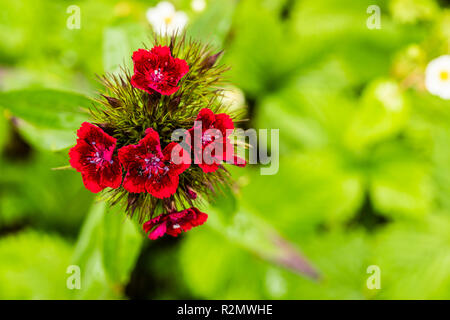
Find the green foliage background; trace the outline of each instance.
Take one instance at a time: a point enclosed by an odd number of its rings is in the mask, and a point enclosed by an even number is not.
[[[280,161],[278,174],[263,176],[256,164],[243,169],[230,167],[237,183],[206,210],[210,217],[207,224],[175,239],[167,237],[151,243],[135,222],[126,219],[121,208],[109,208],[83,188],[80,175],[70,170],[51,170],[68,164],[67,152],[91,102],[85,97],[94,97],[101,88],[94,75],[116,70],[120,64],[131,65],[131,52],[150,39],[151,31],[144,12],[157,1],[48,1],[23,0],[0,2],[0,275],[0,299],[96,299],[139,298],[165,299],[188,298],[234,299],[450,299],[450,102],[428,94],[422,83],[427,62],[450,51],[450,13],[447,1],[421,0],[208,0],[204,12],[193,12],[188,0],[173,1],[176,7],[189,15],[188,34],[225,49],[223,61],[232,67],[228,75],[231,84],[243,92],[248,119],[245,128],[280,129]],[[319,280],[313,280],[288,263],[302,254],[319,273]],[[67,290],[68,265],[80,265],[82,279],[81,290]],[[67,6],[74,4],[81,8],[81,30],[67,29]],[[381,9],[381,29],[367,29],[367,6],[377,4]],[[381,289],[369,290],[367,267],[377,264],[381,272]]]

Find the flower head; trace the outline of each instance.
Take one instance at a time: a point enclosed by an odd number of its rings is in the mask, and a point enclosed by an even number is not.
[[[149,238],[154,240],[166,234],[176,237],[182,232],[186,232],[194,227],[201,225],[207,220],[208,216],[206,213],[200,212],[197,208],[193,207],[188,209],[177,212],[174,212],[160,215],[150,220],[143,224],[143,228],[146,233],[149,233]]]
[[[150,93],[158,92],[163,95],[170,95],[176,92],[179,88],[177,85],[181,78],[190,70],[185,60],[172,57],[169,46],[156,46],[150,50],[140,49],[134,52],[132,57],[134,64],[134,74],[131,79],[131,84],[135,87]]]
[[[245,166],[245,161],[234,154],[234,147],[230,142],[229,137],[234,128],[233,120],[226,113],[214,114],[209,108],[202,108],[198,114],[195,125],[189,131],[190,135],[193,140],[194,154],[194,162],[206,173],[216,171],[223,160],[236,165]],[[216,150],[220,150],[220,154],[216,154]],[[201,135],[196,134],[197,132]]]
[[[450,99],[450,55],[443,55],[431,61],[428,65],[426,69],[425,80],[425,85],[427,89],[431,94],[436,95],[444,99]]]
[[[244,166],[245,161],[234,155],[235,142],[229,136],[234,128],[233,119],[238,113],[225,114],[230,102],[222,98],[223,74],[229,67],[218,63],[222,51],[212,49],[210,45],[188,39],[184,35],[168,37],[156,36],[151,50],[140,49],[133,53],[134,69],[100,77],[105,90],[96,101],[96,105],[90,109],[93,124],[84,123],[79,131],[77,145],[70,152],[72,166],[82,173],[86,187],[96,193],[107,187],[113,187],[104,193],[104,198],[112,205],[121,203],[128,215],[137,215],[140,222],[146,221],[145,228],[150,234],[150,238],[154,239],[166,233],[174,236],[206,221],[207,215],[195,208],[199,204],[213,199],[219,190],[231,185],[231,174],[220,163],[224,161]],[[193,159],[202,161],[205,152],[214,162],[202,162],[198,165],[190,165]],[[194,134],[194,152],[188,151],[191,146],[190,131]],[[201,122],[200,127],[196,124],[196,119]]]
[[[164,36],[166,35],[170,36],[174,34],[183,30],[186,25],[188,21],[188,17],[184,12],[180,11],[176,11],[173,5],[169,2],[165,1],[160,1],[156,7],[149,8],[146,13],[147,19],[152,26],[155,32]]]
[[[107,187],[116,188],[120,186],[122,179],[122,173],[120,164],[117,157],[114,153],[116,145],[116,139],[110,136],[98,127],[85,121],[77,132],[77,143],[69,152],[70,162],[71,166],[81,173],[84,184],[88,190],[95,193],[99,192]]]
[[[169,197],[175,193],[179,182],[179,175],[186,170],[190,163],[190,159],[186,159],[184,151],[177,143],[173,142],[168,145],[161,151],[160,140],[158,133],[152,129],[147,129],[145,137],[136,145],[129,145],[122,147],[119,151],[119,158],[126,171],[123,187],[129,192],[136,193],[147,192],[157,198],[165,198]],[[182,153],[176,161],[172,158],[172,151],[176,148]]]

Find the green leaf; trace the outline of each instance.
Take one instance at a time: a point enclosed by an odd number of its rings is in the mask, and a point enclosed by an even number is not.
[[[231,26],[236,1],[232,0],[228,1],[214,0],[209,2],[207,8],[187,29],[187,34],[198,40],[206,41],[219,48],[221,47],[226,36]]]
[[[74,132],[70,130],[51,129],[39,128],[21,119],[18,119],[15,124],[22,136],[31,144],[37,149],[53,151],[57,151],[62,150],[74,145],[76,138]]]
[[[182,278],[190,288],[193,293],[203,298],[216,299],[238,298],[243,299],[256,299],[261,298],[259,287],[261,282],[259,276],[257,281],[251,278],[259,273],[250,254],[232,245],[222,237],[218,237],[216,232],[207,229],[203,231],[198,231],[190,235],[183,241],[179,256],[179,261]],[[249,270],[251,271],[249,278]]]
[[[232,218],[238,209],[238,205],[237,200],[235,195],[230,187],[224,186],[219,191],[217,195],[211,204],[217,211],[220,215],[220,217],[225,224],[231,221]]]
[[[450,251],[450,225],[447,212],[443,214],[437,214],[431,215],[417,223],[398,222],[390,225],[377,236],[376,246],[372,252],[372,263],[380,266],[381,276],[381,289],[375,297],[382,299],[448,299],[450,295]]]
[[[137,226],[130,218],[126,217],[124,211],[111,209],[105,212],[102,226],[104,230],[103,233],[103,263],[109,279],[116,283],[126,283],[128,280],[139,254],[142,243],[145,238],[142,233],[138,231]]]
[[[67,236],[76,236],[85,216],[91,205],[93,198],[93,194],[84,188],[80,174],[73,170],[51,170],[69,162],[67,153],[34,151],[28,161],[9,161],[5,159],[2,163],[2,173],[0,177],[0,196],[2,204],[0,210],[1,220],[17,217],[10,221],[16,224],[22,220],[41,228],[57,230]]]
[[[298,249],[280,235],[270,224],[254,215],[242,208],[241,207],[228,223],[223,223],[216,209],[210,207],[207,211],[210,213],[209,226],[213,228],[230,242],[248,251],[269,262],[283,267],[306,277],[313,279],[317,279],[319,275],[318,271],[303,256]]]
[[[66,286],[66,280],[69,275],[65,273],[70,263],[70,257],[72,250],[71,246],[58,236],[30,230],[2,238],[0,242],[0,299],[69,299],[71,296],[71,291]]]
[[[76,130],[82,122],[88,120],[88,113],[86,112],[92,103],[90,99],[82,95],[72,92],[68,92],[50,89],[25,89],[0,93],[0,107],[9,111],[12,116],[20,118],[39,128],[45,129]]]
[[[432,205],[433,193],[433,187],[428,167],[424,164],[416,160],[403,158],[404,159],[394,159],[379,163],[371,175],[370,192],[375,207],[379,212],[388,216],[400,218],[419,218],[429,213]]]
[[[299,46],[299,42],[290,38],[291,29],[284,26],[279,19],[277,14],[273,8],[269,8],[266,1],[251,0],[247,1],[239,1],[233,21],[233,37],[225,57],[232,66],[230,73],[233,84],[237,85],[247,94],[253,98],[259,98],[268,92],[280,87],[289,82],[292,71],[297,69],[303,60],[299,57],[304,49]]]
[[[83,284],[81,292],[77,298],[93,298],[115,297],[120,296],[121,291],[128,280],[141,248],[143,237],[133,222],[127,218],[121,210],[110,208],[103,202],[96,202],[92,208],[86,220],[78,239],[73,259],[73,263],[80,266],[81,269],[88,277]]]
[[[213,299],[364,299],[362,288],[367,277],[366,270],[370,247],[366,236],[362,231],[321,233],[319,237],[311,237],[301,244],[307,256],[320,271],[321,277],[318,281],[313,281],[283,267],[261,259],[259,255],[242,247],[238,242],[232,241],[227,237],[218,237],[216,232],[207,228],[191,234],[183,241],[180,253],[180,266],[183,277],[187,284],[196,295]],[[238,236],[246,238],[254,234],[252,225],[242,223]],[[245,234],[248,228],[249,236]]]
[[[258,169],[247,172],[245,178],[249,183],[242,187],[242,204],[256,214],[262,217],[290,238],[304,237],[315,230],[320,225],[337,226],[353,217],[362,204],[364,191],[363,179],[357,171],[349,170],[345,163],[335,154],[327,149],[322,151],[306,152],[302,154],[291,154],[280,158],[279,171],[274,175],[261,175]],[[264,188],[259,187],[264,184]]]
[[[348,131],[346,139],[349,146],[356,149],[360,149],[393,136],[402,130],[408,118],[409,107],[405,98],[398,84],[390,80],[379,80],[370,84],[365,90],[362,96],[361,101],[360,108],[354,116],[353,122]]]
[[[125,59],[131,52],[125,32],[120,28],[115,27],[111,27],[104,30],[103,51],[103,63],[105,72],[116,73],[120,71],[120,67],[125,63]]]
[[[339,62],[334,59],[326,59],[319,65],[312,69],[303,70],[297,74],[292,82],[285,88],[273,94],[262,99],[257,109],[255,120],[259,128],[267,128],[280,129],[280,148],[295,151],[300,147],[313,148],[324,147],[331,143],[341,144],[342,133],[347,126],[355,109],[354,100],[347,96],[345,89],[349,88],[348,76]]]
[[[131,24],[121,24],[116,26],[105,28],[103,35],[103,64],[105,72],[117,73],[120,71],[121,65],[131,70],[133,65],[131,60],[132,52],[139,47],[142,47],[142,42],[148,40],[148,36],[141,24],[129,23]]]

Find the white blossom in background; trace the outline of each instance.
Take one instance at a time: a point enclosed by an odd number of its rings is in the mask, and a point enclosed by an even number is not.
[[[426,88],[431,94],[436,95],[444,99],[450,99],[450,55],[443,55],[431,61],[428,65],[426,69],[425,76],[425,84]]]
[[[222,98],[222,102],[224,105],[228,105],[230,111],[234,111],[242,108],[245,107],[245,99],[244,94],[239,88],[232,86],[228,86],[224,88],[223,87]]]
[[[206,7],[206,1],[204,0],[192,0],[191,3],[191,8],[196,12],[202,12]]]
[[[146,13],[147,19],[152,26],[155,32],[160,34],[164,36],[170,36],[177,32],[181,32],[185,27],[188,21],[188,16],[182,11],[176,11],[174,6],[169,2],[163,1],[158,3],[155,7],[149,8]]]

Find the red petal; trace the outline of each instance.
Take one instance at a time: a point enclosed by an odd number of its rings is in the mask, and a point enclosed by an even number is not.
[[[131,83],[133,87],[143,90],[151,94],[154,93],[153,89],[150,88],[148,84],[148,82],[143,74],[139,72],[135,72],[131,79]]]
[[[176,92],[180,87],[178,86],[173,86],[166,84],[165,86],[163,83],[157,84],[155,85],[150,83],[149,86],[149,87],[163,95],[170,95]]]
[[[116,139],[112,137],[107,134],[100,128],[92,124],[87,122],[83,122],[80,128],[77,132],[77,136],[81,139],[87,142],[95,142],[105,147],[105,149],[109,149],[111,147],[116,145]]]
[[[172,228],[167,228],[166,234],[167,233],[169,235],[174,236],[172,237],[177,237],[182,232],[181,228],[176,228],[170,227]]]
[[[170,57],[172,57],[171,54],[170,48],[167,46],[154,46],[149,52],[161,58]],[[142,50],[141,48],[140,50]]]
[[[118,152],[118,156],[121,164],[124,166],[125,170],[128,170],[128,168],[132,163],[136,162],[137,150],[137,146],[135,145],[129,145],[122,147]]]
[[[230,144],[232,143],[227,143],[226,146],[227,146],[225,151],[223,155],[223,160],[230,164],[235,165],[241,167],[245,167],[247,163],[246,160],[234,154],[234,147]]]
[[[208,216],[207,214],[200,211],[197,208],[193,207],[194,208],[190,208],[196,213],[196,218],[191,222],[195,228],[196,225],[197,226],[204,224],[207,220]]]
[[[230,163],[239,167],[245,167],[247,164],[246,160],[242,158],[235,155],[233,155],[233,158],[231,162]]]
[[[213,112],[211,110],[207,108],[204,108],[200,110],[197,117],[197,121],[201,121],[203,130],[204,131],[209,128],[213,125],[215,120],[215,116]]]
[[[117,156],[112,159],[113,163],[112,164],[108,164],[102,168],[101,175],[101,181],[102,185],[106,187],[117,188],[119,187],[122,181],[122,172],[120,163],[118,158]]]
[[[139,144],[145,146],[146,150],[151,152],[152,154],[157,156],[162,159],[163,157],[162,150],[161,152],[160,139],[159,135],[153,128],[149,128],[145,131],[146,135],[143,139],[139,141]]]
[[[209,164],[198,164],[198,165],[202,170],[205,173],[215,172],[218,169],[219,165],[217,164],[207,165]]]
[[[227,138],[229,135],[234,128],[234,125],[232,120],[230,116],[224,113],[220,113],[222,114],[217,114],[215,115],[215,119],[214,126],[221,131],[224,138]],[[229,129],[230,133],[226,133]]]
[[[191,158],[189,154],[179,143],[172,142],[164,148],[163,153],[163,157],[164,161],[170,161],[170,169],[173,174],[180,174],[184,172],[190,166],[191,162]]]
[[[202,163],[198,164],[201,169],[206,173],[211,172],[213,172],[217,170],[222,160],[222,157],[219,158],[219,155],[215,156],[215,146],[218,146],[219,149],[223,148],[223,144],[218,141],[215,141],[203,147],[202,154]],[[222,154],[224,154],[223,150],[222,149]]]
[[[145,186],[146,191],[155,197],[160,199],[167,198],[174,194],[176,191],[179,183],[179,179],[178,175],[171,175],[169,171],[167,174],[157,177],[152,177],[146,181]]]
[[[146,70],[141,67],[143,67],[147,64],[149,60],[153,59],[153,55],[150,51],[143,49],[138,49],[137,51],[133,52],[132,59],[134,63],[134,71],[144,71]]]
[[[69,162],[73,168],[75,168],[78,172],[82,172],[88,165],[89,167],[89,163],[86,158],[90,155],[94,153],[95,151],[93,147],[83,140],[78,140],[77,144],[69,150]]]
[[[96,172],[83,172],[82,175],[83,182],[86,188],[90,191],[94,193],[97,193],[103,190],[104,188],[100,183],[100,175]]]
[[[163,236],[167,231],[167,223],[165,222],[163,222],[152,231],[150,233],[148,237],[152,240],[156,240],[158,238]]]
[[[145,175],[140,175],[139,166],[135,165],[131,165],[133,166],[130,166],[126,175],[124,179],[123,186],[126,190],[132,193],[138,193],[145,192],[145,184],[148,179],[149,178]]]
[[[138,152],[139,148],[135,145],[129,145],[122,147],[119,151],[119,159],[122,164],[127,172],[124,180],[123,187],[128,191],[134,193],[139,193],[145,191],[145,183],[147,179],[147,176],[143,174],[141,169],[143,164],[138,156]]]
[[[186,61],[182,59],[175,58],[174,60],[177,71],[177,72],[179,75],[179,76],[178,80],[182,78],[189,70],[189,67]]]
[[[162,218],[166,217],[164,215],[160,215],[148,221],[143,224],[143,228],[146,233],[150,231],[153,227],[160,223],[161,220],[165,220]]]

